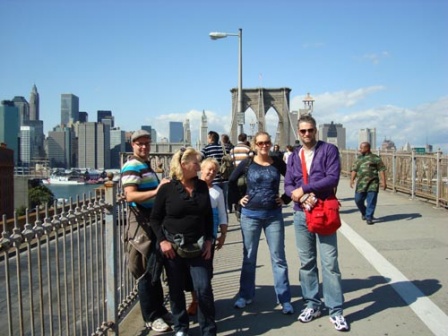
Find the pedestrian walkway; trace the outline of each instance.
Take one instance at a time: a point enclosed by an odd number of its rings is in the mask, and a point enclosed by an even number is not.
[[[408,196],[387,191],[380,191],[374,225],[366,225],[354,204],[353,191],[349,186],[349,179],[342,178],[338,187],[343,223],[338,235],[340,268],[342,273],[345,302],[344,314],[351,327],[350,335],[372,336],[377,335],[399,336],[404,335],[448,335],[448,302],[447,298],[448,274],[448,210],[436,209],[430,204],[420,200],[410,200]],[[338,333],[328,319],[328,311],[312,322],[304,324],[296,320],[302,307],[298,270],[299,266],[292,220],[292,205],[284,208],[286,231],[286,249],[295,315],[282,315],[280,306],[276,304],[269,253],[263,234],[258,254],[257,285],[256,295],[253,303],[242,310],[232,308],[238,291],[242,254],[242,246],[240,229],[234,215],[230,214],[230,224],[225,247],[215,254],[215,275],[213,281],[219,335],[283,335],[333,335]],[[137,304],[132,312],[120,325],[120,335],[132,336],[148,334],[142,332],[143,323]],[[197,323],[192,321],[190,332],[192,336],[200,335]],[[159,335],[151,330],[148,335]]]

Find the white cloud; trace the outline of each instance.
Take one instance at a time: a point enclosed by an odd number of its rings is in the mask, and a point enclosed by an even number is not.
[[[367,60],[373,63],[374,64],[378,64],[384,59],[389,57],[390,56],[389,52],[385,51],[378,53],[371,53],[363,55],[362,58]]]
[[[443,97],[436,101],[413,107],[406,107],[391,105],[372,106],[365,109],[366,100],[373,94],[385,90],[385,86],[372,86],[348,91],[327,92],[313,95],[315,111],[314,115],[319,123],[328,123],[332,121],[343,124],[346,129],[347,140],[346,142],[347,148],[358,148],[358,131],[363,128],[377,128],[377,146],[380,146],[384,139],[392,140],[399,149],[408,142],[413,146],[432,144],[436,151],[439,147],[446,154],[448,150],[448,115],[446,106],[448,106],[448,97]],[[198,110],[191,110],[185,113],[176,113],[160,116],[150,122],[157,130],[160,135],[168,137],[168,121],[185,121],[188,117],[190,121],[193,143],[198,138],[202,112]],[[226,115],[219,114],[212,111],[206,111],[208,122],[208,129],[217,131],[219,133],[229,133],[230,127],[230,112]],[[302,101],[306,94],[291,97],[291,110],[297,110],[303,106]],[[250,133],[250,120],[246,119],[245,131]],[[277,118],[269,113],[266,118],[271,121]],[[275,126],[267,130],[275,137]]]

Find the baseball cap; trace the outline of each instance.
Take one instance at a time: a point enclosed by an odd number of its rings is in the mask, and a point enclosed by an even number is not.
[[[147,137],[151,138],[151,137],[150,133],[144,130],[138,130],[134,132],[131,137],[131,141],[133,142],[139,138],[142,137]]]

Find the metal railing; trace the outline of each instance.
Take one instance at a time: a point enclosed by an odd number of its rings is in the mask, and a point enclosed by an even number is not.
[[[121,239],[126,221],[125,202],[117,195],[117,186],[112,182],[106,182],[103,193],[94,197],[73,202],[58,208],[56,204],[54,214],[50,216],[47,208],[42,221],[38,214],[34,223],[28,221],[21,227],[16,217],[12,232],[6,230],[6,219],[3,215],[3,230],[0,242],[0,267],[5,271],[0,273],[0,296],[6,300],[0,307],[0,329],[3,335],[106,335],[110,330],[118,334],[118,324],[136,301],[135,281],[128,271],[124,257],[124,246]]]
[[[434,202],[436,207],[448,207],[448,156],[443,156],[440,152],[429,154],[420,154],[404,152],[379,151],[375,153],[381,157],[387,169],[386,173],[388,188],[396,192],[401,192],[410,195],[413,199],[417,197]],[[352,164],[357,158],[358,152],[354,150],[340,150],[341,158],[342,174],[349,176]]]

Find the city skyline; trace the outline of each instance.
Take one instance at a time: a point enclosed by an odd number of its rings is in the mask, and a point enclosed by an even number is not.
[[[40,119],[44,121],[45,134],[59,123],[61,93],[71,93],[79,97],[79,110],[88,112],[93,121],[97,110],[111,110],[115,117],[115,125],[131,132],[143,125],[155,125],[161,138],[169,136],[169,121],[190,121],[192,142],[199,138],[202,110],[207,112],[209,129],[229,133],[231,110],[231,89],[237,86],[238,40],[231,37],[217,41],[210,40],[208,34],[213,31],[235,32],[243,28],[243,88],[268,87],[291,87],[290,111],[299,110],[308,91],[315,98],[314,115],[319,124],[340,123],[346,128],[347,148],[356,148],[359,129],[377,129],[377,146],[385,139],[393,139],[398,149],[408,142],[416,146],[430,144],[448,153],[448,122],[446,108],[448,104],[448,43],[443,36],[448,27],[446,16],[448,3],[439,1],[379,1],[368,3],[353,1],[307,3],[283,1],[256,7],[250,2],[230,0],[224,7],[214,2],[202,7],[200,1],[189,2],[173,1],[169,3],[117,1],[104,6],[103,1],[66,3],[45,0],[38,3],[26,0],[18,2],[6,1],[0,3],[0,12],[7,13],[0,22],[1,42],[5,48],[0,57],[1,80],[0,85],[0,100],[10,100],[17,96],[27,96],[35,83],[39,91]],[[250,133],[251,111],[247,111],[245,132]],[[266,117],[275,124],[275,113],[271,111]],[[21,13],[21,24],[17,25],[14,13]]]

